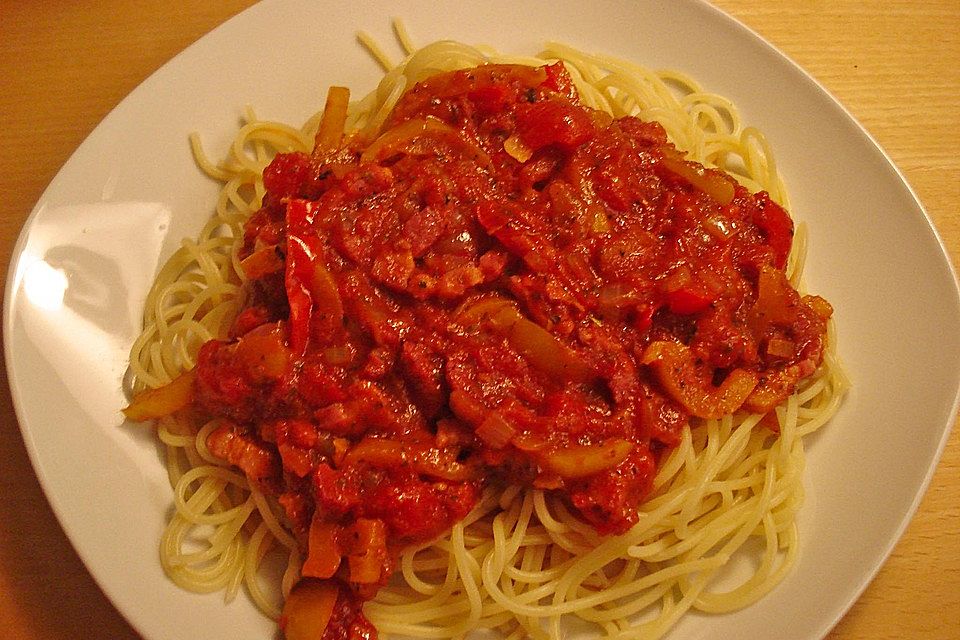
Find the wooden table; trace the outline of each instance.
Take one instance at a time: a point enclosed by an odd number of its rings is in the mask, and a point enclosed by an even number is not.
[[[0,5],[0,266],[4,281],[16,235],[47,183],[96,124],[132,89],[168,59],[228,17],[253,3],[249,0],[166,0],[75,2],[5,0]],[[911,182],[943,237],[956,265],[960,254],[960,162],[956,141],[960,84],[960,4],[955,0],[714,0],[718,6],[736,16],[787,53],[832,91],[879,141]],[[138,637],[101,593],[71,547],[48,506],[29,463],[12,408],[3,372],[0,422],[0,636],[31,640],[73,640],[79,638],[133,639]],[[916,516],[876,579],[828,638],[832,639],[960,639],[960,434],[955,430]]]

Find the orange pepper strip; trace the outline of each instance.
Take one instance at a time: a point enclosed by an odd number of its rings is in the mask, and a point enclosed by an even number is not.
[[[565,479],[573,479],[587,477],[616,467],[626,458],[634,447],[634,443],[620,438],[613,438],[601,444],[589,445],[569,445],[562,448],[550,451],[540,451],[533,454],[538,463],[545,469],[554,473]]]
[[[314,318],[323,325],[326,331],[331,333],[341,328],[344,314],[343,306],[336,281],[319,258],[315,263],[311,286]]]
[[[311,522],[308,535],[308,555],[301,569],[301,574],[306,577],[321,578],[331,578],[340,566],[342,554],[339,542],[340,526],[323,520],[315,514]]]
[[[478,324],[485,319],[492,317],[505,308],[513,308],[513,302],[500,297],[488,297],[475,302],[470,303],[469,306],[463,305],[455,311],[454,315],[456,322],[462,326],[467,327]]]
[[[409,465],[418,473],[451,481],[467,481],[475,478],[477,474],[476,468],[456,461],[455,456],[446,451],[413,443],[406,443],[386,438],[366,437],[350,449],[343,457],[342,466],[351,464],[364,463],[375,467],[386,468]]]
[[[316,640],[322,636],[331,618],[339,593],[339,586],[333,581],[309,579],[301,579],[293,588],[287,597],[279,621],[279,625],[287,640]]]
[[[241,268],[248,279],[258,279],[270,274],[277,272],[284,268],[284,263],[283,259],[279,253],[276,244],[261,248],[241,261]]]
[[[512,302],[498,298],[487,298],[455,314],[460,325],[469,326],[485,319],[499,332],[506,336],[512,347],[535,368],[555,378],[575,382],[589,382],[596,378],[596,372],[574,351],[541,326],[523,317]]]
[[[453,482],[465,482],[475,479],[478,474],[477,466],[458,462],[452,454],[448,451],[428,447],[416,450],[411,461],[412,467],[417,473]]]
[[[126,418],[135,422],[142,422],[156,419],[170,415],[186,407],[192,400],[194,396],[194,388],[193,384],[196,377],[195,369],[182,374],[166,385],[140,393],[127,407],[122,410]]]
[[[516,427],[496,411],[490,411],[483,421],[476,429],[476,435],[486,444],[494,449],[502,449],[508,444],[516,433]]]
[[[366,553],[348,556],[349,578],[350,582],[358,584],[374,584],[379,582],[382,573],[384,561],[374,553]]]
[[[315,137],[314,156],[336,150],[340,145],[346,120],[350,94],[348,88],[337,86],[331,86],[328,91],[323,115],[319,124],[317,133]]]
[[[366,437],[351,448],[344,457],[342,465],[350,465],[362,462],[375,467],[394,467],[403,465],[407,460],[405,448],[399,441],[384,438]]]
[[[662,341],[651,342],[644,352],[641,362],[649,366],[663,388],[669,396],[680,404],[692,415],[706,419],[722,417],[739,409],[758,383],[757,374],[741,369],[734,369],[719,387],[710,384],[696,368],[693,356],[688,347],[678,343]]]
[[[722,205],[730,205],[735,195],[735,189],[731,180],[718,172],[669,156],[664,156],[661,160],[662,166],[690,183],[693,187],[709,196]]]
[[[510,344],[536,368],[554,378],[576,382],[588,382],[596,378],[596,372],[572,350],[545,329],[530,320],[521,317],[509,328],[508,337]]]
[[[235,349],[235,356],[242,365],[251,379],[256,382],[261,382],[280,379],[290,368],[291,354],[278,331],[272,331],[268,333],[249,333],[239,340]]]
[[[452,127],[435,118],[425,119],[411,119],[388,130],[378,137],[361,155],[361,162],[375,162],[394,153],[403,144],[407,142],[429,130],[439,130],[455,132]]]
[[[767,264],[761,269],[758,279],[758,297],[749,319],[752,328],[757,334],[767,330],[771,324],[789,325],[795,321],[800,303],[800,297],[792,288],[783,272]]]
[[[386,536],[386,525],[381,519],[358,518],[348,532],[354,539],[348,558],[350,581],[357,584],[373,584],[379,582],[387,559]]]
[[[466,393],[458,390],[452,390],[449,396],[449,404],[450,408],[455,415],[462,420],[472,425],[477,426],[481,424],[485,418],[486,413],[486,409],[481,403],[477,402]]]
[[[439,136],[463,148],[472,159],[483,166],[491,166],[492,162],[489,156],[477,145],[460,134],[460,132],[436,117],[428,116],[424,118],[419,118],[408,120],[384,132],[362,153],[360,161],[364,163],[377,162],[400,152],[406,144],[423,135]]]
[[[794,390],[802,377],[800,366],[792,365],[783,369],[765,374],[764,379],[751,393],[742,406],[747,410],[754,413],[767,413],[772,411],[788,397]]]
[[[810,308],[824,321],[828,320],[833,315],[833,308],[826,300],[819,296],[807,295],[802,298],[802,302]]]

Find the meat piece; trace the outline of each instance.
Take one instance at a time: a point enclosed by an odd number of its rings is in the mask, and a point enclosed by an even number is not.
[[[443,374],[444,364],[444,358],[424,343],[407,340],[403,345],[400,358],[404,378],[413,398],[425,417],[430,418],[434,417],[446,403],[446,391]]]
[[[236,424],[225,421],[208,435],[205,443],[211,454],[237,467],[244,472],[248,479],[253,483],[259,485],[265,480],[278,474],[280,467],[277,454],[253,435],[246,432]]]

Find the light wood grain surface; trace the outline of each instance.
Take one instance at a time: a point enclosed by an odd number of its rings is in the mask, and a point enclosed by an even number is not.
[[[0,256],[3,280],[17,234],[43,189],[84,138],[123,97],[167,60],[225,19],[253,3],[249,0],[101,0],[97,2],[43,0],[3,0],[0,4]],[[960,113],[960,3],[956,0],[715,0],[716,5],[740,19],[789,55],[829,89],[866,127],[908,178],[942,236],[956,266],[960,251],[960,159],[956,132]],[[72,549],[47,504],[30,465],[14,416],[4,371],[0,403],[0,637],[31,640],[134,639],[138,637],[104,597]],[[832,640],[875,639],[960,639],[960,433],[954,431],[915,518],[871,585],[828,637]]]

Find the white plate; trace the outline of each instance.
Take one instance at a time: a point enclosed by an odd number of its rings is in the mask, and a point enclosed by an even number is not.
[[[91,572],[115,605],[146,638],[265,639],[275,630],[244,598],[225,606],[220,595],[199,596],[179,590],[163,576],[156,546],[172,498],[150,429],[121,423],[121,381],[130,344],[138,330],[142,303],[157,266],[184,236],[193,236],[212,210],[217,188],[195,168],[186,141],[189,131],[201,131],[208,148],[218,155],[232,137],[243,105],[253,104],[263,116],[299,124],[319,106],[329,84],[349,84],[358,95],[375,86],[377,67],[355,42],[358,27],[391,44],[389,17],[401,15],[418,43],[447,38],[486,43],[517,53],[532,53],[548,38],[690,73],[708,88],[735,100],[746,120],[767,132],[792,193],[794,214],[810,224],[808,284],[835,304],[841,352],[855,385],[838,417],[809,441],[808,500],[801,517],[802,548],[798,566],[772,594],[745,611],[716,617],[687,616],[670,638],[821,638],[852,603],[882,563],[912,515],[930,477],[955,416],[960,372],[960,305],[954,274],[925,212],[895,167],[864,131],[816,82],[749,30],[697,0],[587,3],[573,0],[527,3],[505,0],[460,3],[444,11],[417,0],[394,1],[387,16],[378,3],[305,0],[268,0],[226,23],[178,56],[127,97],[77,150],[40,199],[15,248],[3,309],[7,367],[15,406],[36,472],[62,525]]]

